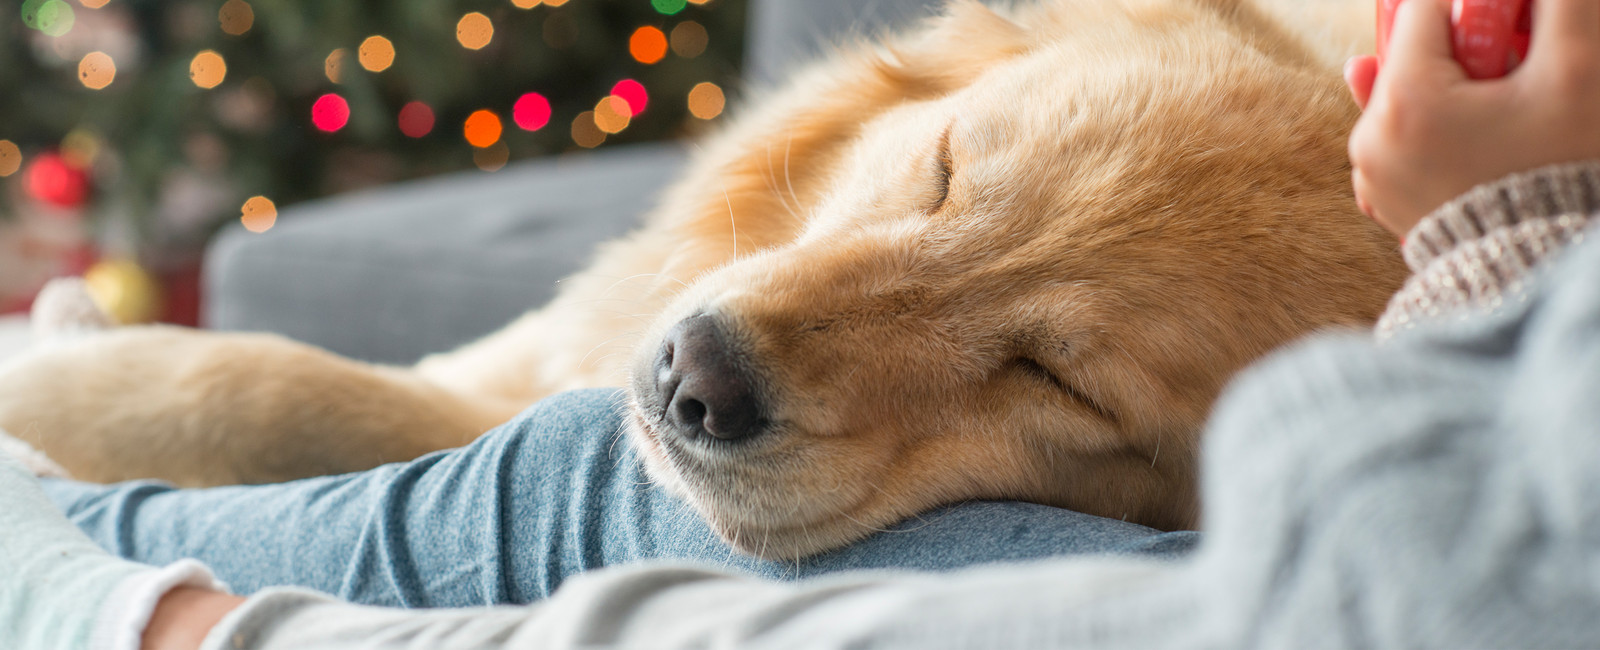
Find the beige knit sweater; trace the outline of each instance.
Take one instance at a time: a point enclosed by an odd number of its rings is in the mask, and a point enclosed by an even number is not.
[[[1403,245],[1403,254],[1414,274],[1390,302],[1375,328],[1380,340],[1434,318],[1499,307],[1508,296],[1520,292],[1524,276],[1573,242],[1581,241],[1586,224],[1600,216],[1600,160],[1550,166],[1514,175],[1498,182],[1482,185],[1428,215],[1409,233]]]

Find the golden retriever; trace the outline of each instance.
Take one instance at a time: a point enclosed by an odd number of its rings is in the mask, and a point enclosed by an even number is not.
[[[655,478],[687,499],[738,549],[767,557],[791,558],[835,547],[933,505],[974,498],[1021,499],[1171,529],[1195,524],[1197,435],[1220,388],[1236,370],[1274,347],[1318,327],[1370,325],[1405,275],[1394,240],[1358,212],[1350,191],[1345,139],[1358,113],[1328,56],[1343,45],[1310,38],[1260,7],[1237,0],[1057,0],[1003,10],[955,0],[945,14],[904,35],[844,50],[753,105],[706,146],[638,232],[614,242],[550,304],[477,343],[406,368],[372,367],[269,335],[203,333],[167,327],[121,328],[46,345],[0,369],[0,424],[83,478],[105,481],[155,475],[187,485],[274,481],[363,468],[465,443],[546,394],[586,386],[627,385],[630,435]]]

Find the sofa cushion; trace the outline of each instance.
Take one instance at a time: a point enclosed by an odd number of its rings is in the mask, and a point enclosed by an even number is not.
[[[857,0],[754,0],[750,6],[750,30],[745,65],[745,79],[756,83],[770,85],[782,80],[796,65],[813,60],[830,46],[854,37],[871,37],[885,29],[905,26],[919,18],[934,15],[946,0],[875,0],[868,2]]]
[[[581,268],[598,242],[627,232],[652,205],[659,190],[677,174],[685,154],[679,144],[656,144],[621,147],[517,163],[494,174],[474,172],[441,176],[284,208],[275,228],[259,236],[234,226],[216,240],[207,256],[207,326],[218,329],[277,332],[358,359],[406,364],[427,353],[445,350],[499,328],[524,311],[550,299],[558,279]]]

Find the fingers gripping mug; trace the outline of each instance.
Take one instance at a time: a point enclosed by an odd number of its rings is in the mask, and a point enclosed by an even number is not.
[[[1452,0],[1452,37],[1455,57],[1471,79],[1486,79],[1504,76],[1525,59],[1529,48],[1531,29],[1531,18],[1535,0]],[[1386,55],[1394,13],[1403,0],[1377,0],[1378,18],[1377,44],[1380,63]]]

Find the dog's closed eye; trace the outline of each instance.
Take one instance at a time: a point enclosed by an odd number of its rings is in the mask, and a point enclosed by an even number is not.
[[[936,178],[937,198],[928,212],[935,213],[940,211],[948,200],[953,177],[953,165],[950,142],[952,126],[945,130],[941,138],[936,158]]]
[[[1026,356],[1018,356],[1010,361],[1010,365],[1027,375],[1052,387],[1074,401],[1105,419],[1114,423],[1117,419],[1116,414],[1103,406],[1068,382],[1063,380],[1058,374],[1034,359]]]

